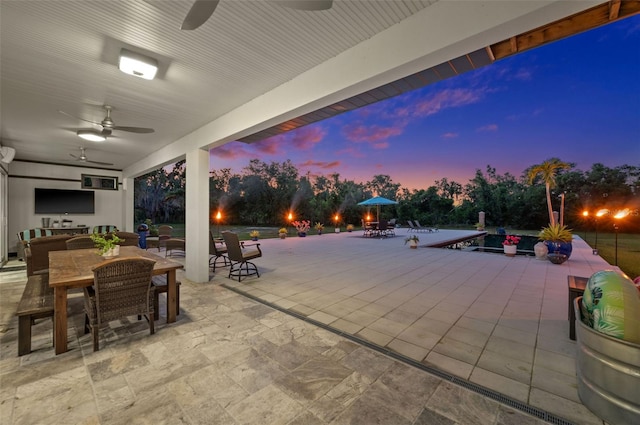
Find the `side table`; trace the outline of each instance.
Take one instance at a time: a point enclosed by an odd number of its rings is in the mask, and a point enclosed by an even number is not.
[[[588,279],[588,278],[569,275],[567,276],[568,282],[569,304],[569,313],[568,317],[570,328],[570,339],[575,341],[575,316],[574,299],[578,297],[583,295]]]

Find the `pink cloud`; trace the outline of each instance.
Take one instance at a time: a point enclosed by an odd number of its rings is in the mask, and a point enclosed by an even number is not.
[[[335,152],[336,157],[337,156],[348,156],[346,155],[356,158],[363,158],[366,156],[358,149],[356,149],[352,147],[347,147],[349,148],[342,149]]]
[[[414,115],[419,116],[427,116],[432,115],[444,109],[462,106],[478,102],[483,96],[483,91],[471,89],[446,89],[437,93],[433,96],[421,102],[417,103],[414,111]]]
[[[280,153],[281,138],[277,137],[270,137],[272,138],[265,139],[251,144],[251,150],[262,154],[273,155]]]
[[[222,146],[215,148],[210,151],[210,156],[225,159],[235,159],[239,158],[252,156],[244,147],[244,145],[237,142],[232,142]]]
[[[373,148],[378,150],[383,149],[385,149],[389,147],[389,143],[385,141],[386,142],[382,142],[374,143],[372,146]]]
[[[495,124],[489,124],[478,128],[477,131],[480,132],[492,131],[496,131],[498,130],[498,126]]]
[[[441,138],[448,138],[446,139],[456,138],[460,135],[459,134],[454,132],[449,132],[442,134]]]
[[[350,141],[358,143],[374,143],[379,141],[388,139],[390,137],[402,134],[404,126],[403,125],[397,126],[382,127],[377,125],[367,126],[360,124],[344,125],[342,132]]]
[[[309,160],[299,165],[302,167],[314,167],[324,169],[331,169],[339,167],[341,165],[341,161],[334,161],[330,162],[316,161]]]
[[[321,127],[316,125],[317,126],[309,126],[303,127],[294,132],[291,142],[294,147],[301,150],[307,150],[311,149],[314,145],[322,141],[325,135],[326,135],[326,131]]]

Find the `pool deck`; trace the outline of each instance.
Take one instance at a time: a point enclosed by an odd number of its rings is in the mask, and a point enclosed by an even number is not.
[[[355,336],[429,366],[434,367],[581,424],[602,422],[580,403],[576,387],[575,358],[576,342],[569,339],[567,275],[588,276],[599,270],[616,268],[592,253],[591,248],[579,237],[574,237],[572,257],[562,266],[524,256],[508,257],[504,255],[423,247],[477,235],[477,231],[442,230],[430,233],[398,229],[394,238],[363,238],[361,232],[261,240],[264,257],[256,261],[262,274],[259,279],[249,278],[240,283],[216,276],[213,280],[348,334]],[[403,243],[406,234],[419,234],[421,248],[411,249]]]

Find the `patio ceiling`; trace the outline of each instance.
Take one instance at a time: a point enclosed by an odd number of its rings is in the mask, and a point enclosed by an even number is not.
[[[115,164],[106,168],[123,169],[176,142],[265,95],[274,95],[275,90],[388,31],[393,30],[419,16],[423,20],[430,20],[431,10],[458,10],[459,2],[427,0],[354,1],[336,0],[331,10],[320,12],[300,12],[265,1],[222,0],[211,19],[196,31],[179,31],[179,25],[193,1],[127,1],[75,2],[49,1],[0,1],[0,144],[16,148],[16,160],[76,165],[69,154],[79,155],[81,146],[86,147],[88,159]],[[636,1],[611,1],[601,5],[593,18],[570,17],[557,24],[563,31],[542,30],[542,37],[530,29],[531,19],[524,18],[513,25],[513,38],[465,53],[459,52],[425,69],[407,72],[399,78],[391,78],[338,100],[334,99],[297,115],[270,122],[237,137],[244,142],[253,142],[489,64],[495,59],[638,12],[640,3]],[[160,65],[159,76],[151,82],[131,77],[118,71],[116,64],[118,53],[122,47],[155,57]],[[112,117],[116,125],[154,128],[153,135],[115,131],[105,144],[84,142],[75,135],[77,130],[98,128],[85,121],[100,122],[105,116],[103,105],[114,106]],[[541,2],[526,2],[537,6],[539,20],[566,10],[581,11],[597,2]],[[478,2],[489,9],[527,7],[503,2]]]

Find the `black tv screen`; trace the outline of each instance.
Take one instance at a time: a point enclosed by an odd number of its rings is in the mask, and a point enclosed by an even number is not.
[[[55,189],[35,188],[35,214],[95,214],[94,191],[84,190],[73,190]]]

